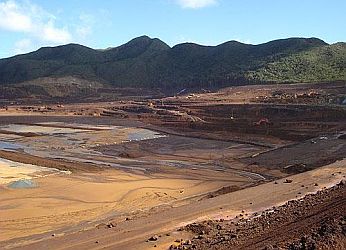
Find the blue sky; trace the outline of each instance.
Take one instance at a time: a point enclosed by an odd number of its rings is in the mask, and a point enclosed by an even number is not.
[[[346,0],[340,0],[0,0],[0,58],[8,57],[16,54],[29,52],[43,46],[52,46],[69,43],[79,43],[94,48],[104,48],[117,46],[137,36],[146,35],[159,38],[172,46],[178,43],[187,42],[193,42],[208,45],[215,45],[230,40],[237,40],[242,42],[256,44],[265,42],[275,39],[291,37],[318,37],[329,43],[340,41],[346,42]]]

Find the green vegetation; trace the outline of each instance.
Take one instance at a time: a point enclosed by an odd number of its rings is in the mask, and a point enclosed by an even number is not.
[[[273,41],[258,45],[250,45],[232,41],[216,46],[205,46],[189,43],[180,44],[171,48],[162,41],[144,36],[132,40],[121,46],[104,50],[96,50],[75,44],[40,49],[34,52],[0,60],[0,84],[5,85],[30,81],[44,77],[61,77],[72,76],[108,84],[118,87],[143,87],[168,89],[206,87],[219,87],[244,84],[277,82],[305,82],[346,80],[345,66],[346,60],[346,48],[345,43],[329,45],[321,40],[314,38],[292,38]]]
[[[259,69],[247,73],[246,75],[248,79],[256,80],[266,82],[268,81],[273,82],[312,82],[325,81],[346,80],[346,43],[337,43],[337,44],[315,48],[310,50],[294,54],[280,59],[280,60],[270,63]]]

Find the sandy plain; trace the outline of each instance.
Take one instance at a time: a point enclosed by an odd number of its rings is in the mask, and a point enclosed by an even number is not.
[[[3,147],[1,152],[2,162],[1,168],[6,175],[1,176],[8,182],[2,182],[0,188],[0,222],[1,232],[0,241],[14,240],[57,230],[75,230],[82,225],[91,226],[110,217],[122,218],[149,211],[156,207],[173,207],[191,203],[199,200],[211,192],[218,190],[226,186],[234,186],[241,188],[253,185],[265,178],[242,170],[243,163],[234,164],[235,169],[226,169],[216,164],[217,160],[228,155],[251,154],[258,151],[256,147],[233,143],[226,143],[210,140],[165,135],[142,128],[132,127],[56,122],[36,123],[30,124],[6,124],[0,126],[0,130],[7,133],[2,138]],[[33,180],[34,185],[24,188],[13,188],[8,184],[24,180]]]

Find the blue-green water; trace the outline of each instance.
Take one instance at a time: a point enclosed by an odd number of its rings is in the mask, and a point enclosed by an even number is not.
[[[15,181],[9,184],[8,187],[11,188],[16,189],[33,188],[37,187],[37,185],[33,180],[29,179],[25,179],[21,180]]]

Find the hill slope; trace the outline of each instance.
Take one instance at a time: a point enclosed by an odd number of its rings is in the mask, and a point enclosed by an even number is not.
[[[119,87],[152,87],[169,88],[192,87],[219,87],[237,84],[276,82],[294,82],[346,80],[346,48],[345,43],[341,43],[330,45],[316,38],[293,38],[277,40],[258,45],[243,44],[235,41],[227,42],[217,46],[203,46],[191,43],[178,44],[172,48],[160,40],[143,36],[134,39],[127,43],[118,47],[104,50],[95,50],[81,45],[71,44],[55,47],[46,47],[30,53],[0,60],[0,84],[6,85],[28,81],[44,77],[58,77],[75,76],[86,79],[110,84]]]
[[[329,81],[346,79],[346,43],[339,43],[331,45],[320,47],[294,54],[281,58],[277,61],[267,64],[263,67],[258,69],[255,71],[247,73],[247,78],[250,79],[264,81],[283,82],[287,81],[294,82],[306,82]]]

